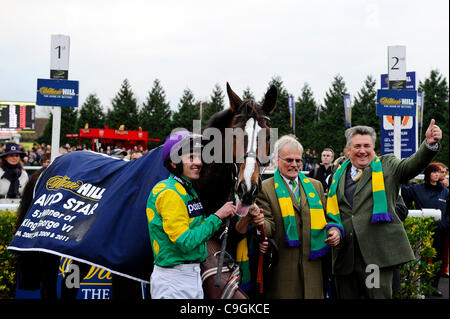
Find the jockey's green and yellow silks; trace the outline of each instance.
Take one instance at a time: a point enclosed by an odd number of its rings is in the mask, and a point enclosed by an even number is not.
[[[384,183],[384,179],[382,169],[381,159],[376,156],[369,166],[372,168],[372,183],[373,205],[371,222],[376,223],[381,221],[388,222],[393,220],[393,216],[388,211],[387,201]],[[340,216],[339,208],[336,194],[339,181],[342,175],[345,171],[350,162],[349,158],[339,166],[334,175],[332,183],[329,190],[327,204],[327,216]]]
[[[310,180],[300,171],[298,177],[306,194],[309,207],[311,223],[310,237],[311,239],[309,260],[313,260],[319,258],[328,252],[329,247],[325,242],[327,235],[327,229],[331,227],[338,227],[342,232],[343,227],[339,220],[332,219],[332,223],[328,224],[325,217],[325,212],[320,198]],[[283,223],[286,235],[285,240],[290,247],[298,247],[301,243],[298,235],[294,209],[290,195],[277,167],[274,174],[274,185],[281,211]]]
[[[200,212],[201,208],[200,202],[196,201],[197,195],[190,182],[184,179],[177,181],[177,176],[172,175],[167,179],[162,181],[155,185],[149,196],[147,204],[147,214],[149,234],[153,252],[155,264],[162,267],[171,267],[186,262],[203,262],[207,257],[206,240],[209,238],[218,230],[222,222],[219,217],[213,214],[207,217]],[[184,187],[180,181],[186,185]]]

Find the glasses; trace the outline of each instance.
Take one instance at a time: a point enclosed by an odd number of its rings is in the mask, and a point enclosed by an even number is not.
[[[296,159],[288,158],[286,159],[279,156],[279,158],[285,161],[290,164],[291,164],[295,161],[298,164],[300,164],[302,160],[300,159]]]

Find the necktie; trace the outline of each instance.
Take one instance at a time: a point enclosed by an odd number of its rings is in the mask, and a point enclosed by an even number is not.
[[[300,200],[298,184],[297,184],[296,180],[291,180],[290,183],[292,186],[292,191],[295,196],[296,199],[299,205],[300,205]]]
[[[362,169],[357,168],[358,174],[352,179],[355,181],[357,181],[361,178],[363,171]]]

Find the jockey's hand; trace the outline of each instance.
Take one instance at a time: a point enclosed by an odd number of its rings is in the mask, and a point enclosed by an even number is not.
[[[266,236],[265,240],[259,243],[259,251],[264,254],[267,253],[269,245],[268,240],[267,242],[267,238]]]
[[[332,247],[336,246],[339,244],[340,240],[340,233],[338,230],[334,229],[330,229],[328,232],[328,237],[325,241],[326,244]]]
[[[227,202],[214,214],[217,216],[221,219],[224,219],[229,216],[234,216],[236,212],[236,206],[232,204],[234,203],[231,201]]]

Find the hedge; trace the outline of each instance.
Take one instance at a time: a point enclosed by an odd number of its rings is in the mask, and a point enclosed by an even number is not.
[[[15,295],[16,278],[15,277],[15,257],[14,253],[7,249],[7,248],[15,233],[15,224],[17,217],[16,211],[2,210],[0,213],[0,299],[13,299]]]
[[[432,262],[432,258],[436,257],[436,251],[433,247],[433,231],[436,227],[434,224],[434,219],[430,217],[426,218],[411,217],[407,217],[403,223],[411,246],[415,254],[416,259],[402,266],[400,270],[400,291],[393,297],[404,299],[418,298],[421,299],[426,295],[433,293],[434,289],[431,284],[441,264],[442,261]]]

